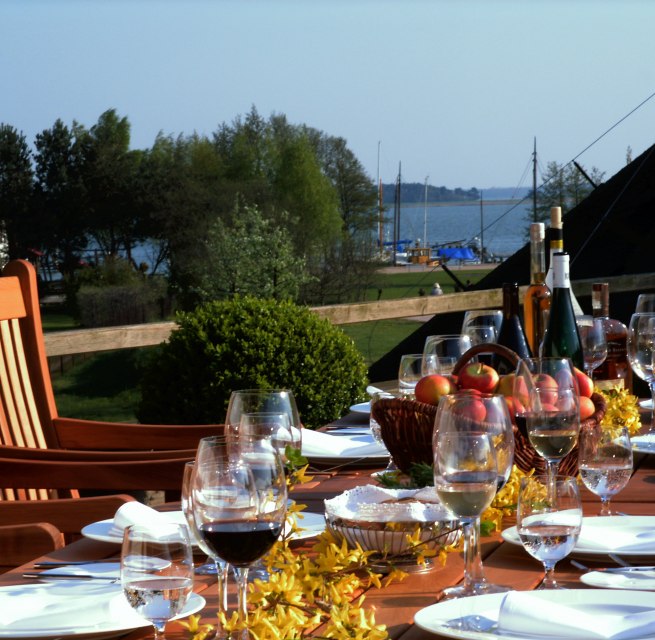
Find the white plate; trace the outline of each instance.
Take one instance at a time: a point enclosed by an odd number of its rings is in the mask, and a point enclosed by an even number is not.
[[[580,537],[572,553],[588,555],[606,555],[610,553],[616,553],[622,556],[640,556],[655,555],[655,516],[616,516],[602,517],[584,517]],[[620,538],[626,540],[635,536],[644,536],[643,546],[638,549],[625,547],[620,544]],[[502,531],[503,539],[513,544],[521,545],[516,526]]]
[[[3,611],[0,622],[0,638],[22,638],[75,637],[91,635],[95,638],[122,635],[129,630],[152,626],[128,605],[120,585],[60,580],[56,583],[15,585],[0,588],[0,607]],[[186,617],[202,609],[205,605],[205,599],[193,592],[178,618]]]
[[[633,450],[642,453],[655,453],[655,434],[646,434],[639,436],[633,436],[630,438]]]
[[[533,630],[523,634],[519,633],[505,634],[495,629],[501,604],[506,594],[500,593],[449,600],[432,605],[417,612],[414,619],[417,626],[427,631],[447,637],[474,640],[515,640],[519,639],[532,640],[555,640],[555,636],[547,635],[536,635]],[[574,608],[589,614],[607,614],[622,615],[653,609],[653,594],[648,592],[603,590],[584,590],[546,590],[530,592],[537,598]],[[451,628],[454,622],[467,616],[487,631]],[[652,640],[655,635],[634,636],[634,640]],[[584,640],[584,634],[575,634],[570,640]],[[575,606],[570,602],[573,597],[577,600]],[[563,640],[560,635],[556,640]]]
[[[114,527],[112,519],[108,519],[89,524],[81,530],[82,535],[88,538],[99,541],[121,544],[123,536],[123,530]],[[322,532],[325,528],[325,522],[323,514],[303,512],[304,517],[301,522],[299,518],[299,526],[306,530],[298,532],[291,537],[292,540],[300,540],[313,537]],[[162,515],[170,515],[171,521],[178,522],[182,524],[187,524],[182,511],[171,511]]]
[[[652,399],[646,399],[648,400],[643,400],[639,402],[640,407],[647,409],[651,409],[653,408],[653,404]]]
[[[363,402],[350,406],[350,409],[352,412],[368,414],[370,413],[370,402]]]
[[[655,570],[651,571],[628,571],[623,572],[618,570],[609,572],[591,571],[581,576],[580,579],[584,584],[591,586],[609,589],[621,589],[651,591],[655,591]]]

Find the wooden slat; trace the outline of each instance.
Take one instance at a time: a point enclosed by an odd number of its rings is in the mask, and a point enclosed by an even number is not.
[[[14,277],[4,277],[0,279],[0,320],[16,318],[21,318],[26,316],[26,312],[22,294],[18,278]]]

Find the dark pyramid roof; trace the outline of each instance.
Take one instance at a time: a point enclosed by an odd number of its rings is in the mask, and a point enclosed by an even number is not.
[[[601,281],[603,277],[655,272],[655,144],[597,188],[583,201],[563,217],[565,249],[571,254],[571,280],[594,279]],[[421,352],[427,335],[459,332],[463,313],[449,313],[436,316],[424,324],[369,368],[370,381],[390,380],[396,378],[400,354]],[[478,290],[500,288],[504,282],[516,282],[526,285],[529,281],[529,244],[526,244],[471,288]],[[635,305],[638,292],[612,294],[610,315],[627,324]],[[589,298],[578,297],[584,311],[591,313]],[[517,229],[517,233],[522,233],[524,229]]]

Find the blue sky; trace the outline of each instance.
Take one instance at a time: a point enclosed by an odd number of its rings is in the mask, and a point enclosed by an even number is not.
[[[0,0],[0,121],[18,128],[32,142],[36,133],[51,126],[57,118],[91,127],[102,112],[111,107],[131,121],[133,148],[150,147],[157,134],[211,134],[221,122],[229,122],[255,105],[262,116],[283,112],[292,123],[304,123],[346,140],[374,180],[379,172],[384,182],[392,182],[402,161],[403,180],[421,182],[429,175],[431,184],[468,188],[531,186],[527,169],[535,136],[541,165],[551,161],[566,163],[655,91],[655,2],[639,0]],[[628,145],[635,156],[655,142],[655,97],[578,159],[587,168],[594,166],[611,176],[624,165]]]

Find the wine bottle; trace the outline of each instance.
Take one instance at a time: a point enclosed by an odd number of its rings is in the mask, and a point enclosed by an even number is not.
[[[609,283],[592,283],[592,312],[594,317],[603,319],[608,349],[607,359],[593,371],[593,377],[596,385],[601,389],[616,388],[626,388],[631,390],[632,384],[632,370],[627,355],[627,340],[628,332],[626,326],[618,320],[611,318],[609,312]]]
[[[532,356],[520,319],[519,312],[518,283],[503,283],[502,287],[503,295],[503,317],[499,333],[496,342],[512,350],[521,358],[527,358]],[[495,355],[492,361],[492,366],[501,374],[513,373],[514,368]]]
[[[575,366],[584,372],[584,356],[570,294],[569,255],[563,252],[553,254],[553,284],[551,305],[547,327],[543,340],[541,350],[541,357],[549,357],[570,358]]]
[[[524,318],[525,332],[531,352],[537,355],[545,331],[545,327],[551,302],[551,291],[545,283],[545,268],[544,223],[537,222],[530,225],[530,241],[531,277],[530,284],[526,291],[524,298]]]
[[[564,251],[563,226],[561,207],[556,206],[551,208],[550,216],[551,218],[551,223],[549,231],[549,247],[550,251],[549,264],[545,282],[551,292],[553,291],[553,259],[555,254]],[[570,295],[575,316],[576,315],[585,315],[581,307],[571,288],[569,288]]]

